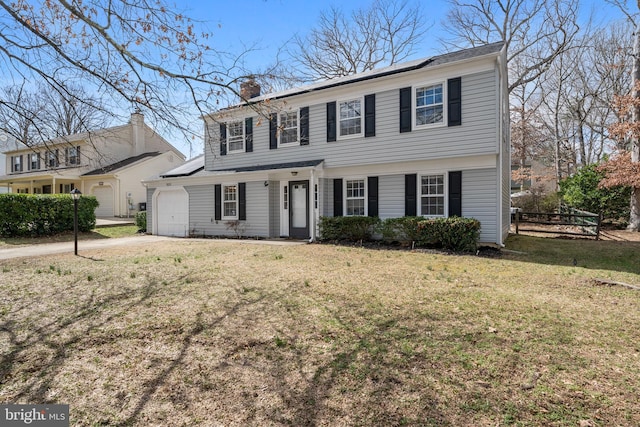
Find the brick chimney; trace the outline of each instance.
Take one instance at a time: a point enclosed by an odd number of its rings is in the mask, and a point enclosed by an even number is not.
[[[248,100],[252,98],[260,96],[261,87],[253,78],[249,78],[249,79],[245,81],[240,84],[240,92],[242,100]]]

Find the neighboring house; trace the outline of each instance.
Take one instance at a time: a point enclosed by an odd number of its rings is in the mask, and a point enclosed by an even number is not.
[[[85,195],[95,195],[100,205],[96,210],[96,217],[131,216],[146,204],[146,190],[141,182],[143,178],[157,174],[161,171],[173,168],[184,163],[184,155],[144,123],[143,114],[134,113],[127,125],[113,127],[56,139],[37,146],[6,151],[6,174],[0,175],[0,186],[4,186],[14,193],[45,194],[68,193],[76,187]]]
[[[25,147],[20,143],[18,143],[15,139],[8,135],[4,132],[0,130],[0,177],[6,174],[7,161],[4,152],[9,151],[17,150]],[[3,185],[0,185],[0,194],[9,193],[9,188],[8,184]]]
[[[545,165],[539,161],[528,158],[523,168],[518,162],[511,165],[512,174],[511,185],[511,193],[518,193],[522,191],[531,190],[540,191],[546,194],[557,191],[557,183],[555,169]]]
[[[319,234],[318,224],[320,216],[365,215],[386,218],[419,215],[430,217],[465,216],[481,221],[481,241],[501,244],[507,236],[509,226],[510,158],[506,59],[503,44],[497,43],[410,62],[263,96],[255,82],[245,82],[241,89],[250,103],[245,103],[205,116],[205,156],[144,182],[148,188],[148,232],[164,235],[229,236],[241,232],[244,236],[313,239]]]

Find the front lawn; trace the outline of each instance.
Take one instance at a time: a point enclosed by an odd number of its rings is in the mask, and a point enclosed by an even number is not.
[[[224,241],[183,240],[89,252],[83,258],[70,255],[0,261],[0,402],[70,403],[71,425],[185,426],[312,425],[396,426],[526,425],[585,426],[640,425],[640,292],[620,287],[598,286],[593,277],[640,285],[640,243],[560,241],[519,236],[509,242],[510,253],[492,258],[320,245],[272,246]]]

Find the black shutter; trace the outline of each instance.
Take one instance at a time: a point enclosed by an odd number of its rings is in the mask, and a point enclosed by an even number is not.
[[[378,215],[378,176],[372,177],[367,177],[368,205],[368,216],[373,217],[379,216]]]
[[[272,149],[277,149],[278,144],[277,137],[277,113],[271,113],[269,116],[269,148]]]
[[[448,185],[449,192],[448,205],[448,216],[462,216],[461,198],[462,186],[462,171],[451,171],[448,176],[449,180]]]
[[[238,183],[238,220],[246,220],[246,183]]]
[[[405,177],[405,216],[417,216],[417,174],[406,174]]]
[[[253,122],[252,118],[246,118],[245,121],[245,152],[252,152],[253,150],[253,125],[252,127]]]
[[[327,142],[336,141],[336,102],[330,102],[326,104],[327,116]]]
[[[81,164],[80,147],[76,147],[76,165],[80,165]]]
[[[365,137],[370,137],[375,136],[375,94],[365,95],[364,101],[365,107]]]
[[[457,78],[449,79],[448,82],[447,99],[448,97],[448,126],[458,126],[462,124],[461,113],[461,78],[459,77]]]
[[[304,107],[300,109],[300,145],[309,145],[309,107]]]
[[[218,184],[214,186],[215,190],[214,193],[215,215],[215,220],[221,220],[222,216],[222,188],[221,184]]]
[[[412,114],[411,101],[412,95],[411,97],[412,90],[410,86],[406,88],[400,88],[400,106],[399,104],[400,131],[402,133],[407,132],[411,132],[411,128],[412,126],[411,121]]]
[[[226,124],[222,123],[219,125],[220,137],[220,155],[223,156],[227,154],[227,141],[226,128]]]
[[[333,214],[335,218],[336,217],[343,216],[343,179],[333,179],[333,187],[334,192],[333,196],[334,202],[334,210]]]

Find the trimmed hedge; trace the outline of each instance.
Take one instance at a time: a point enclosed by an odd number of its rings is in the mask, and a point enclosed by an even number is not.
[[[380,238],[387,243],[398,243],[406,245],[412,244],[419,247],[439,247],[457,252],[472,251],[476,250],[480,236],[480,223],[477,219],[456,217],[442,218],[407,217],[385,219],[381,221],[378,217],[320,217],[320,229],[321,239],[327,241],[339,241],[343,240],[355,242],[362,241],[371,241],[375,238]]]
[[[0,199],[0,236],[5,237],[32,236],[43,236],[52,235],[66,231],[72,231],[74,227],[74,203],[70,195],[64,194],[51,195],[1,194]],[[95,210],[98,206],[98,202],[94,196],[82,196],[78,202],[78,230],[84,232],[92,230],[96,223]]]

